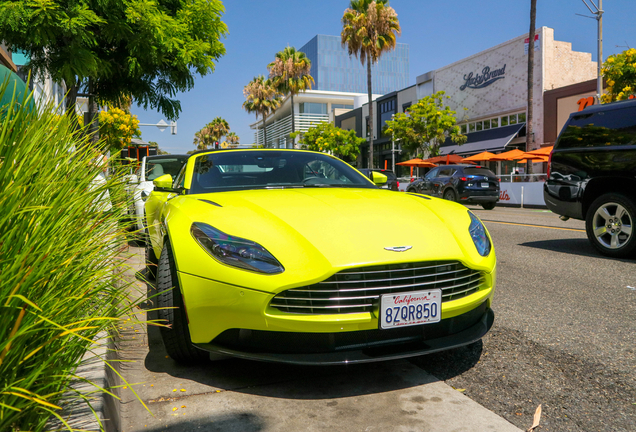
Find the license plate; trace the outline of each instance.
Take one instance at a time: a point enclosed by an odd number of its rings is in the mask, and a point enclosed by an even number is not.
[[[489,187],[489,183],[487,182],[482,182],[481,185],[482,188],[487,188]]]
[[[381,297],[380,310],[380,329],[386,329],[439,322],[441,319],[441,302],[442,294],[440,289],[432,290],[402,293],[386,294]]]

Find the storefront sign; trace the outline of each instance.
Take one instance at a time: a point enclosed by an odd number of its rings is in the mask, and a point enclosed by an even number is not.
[[[540,48],[540,43],[539,34],[535,34],[534,41],[534,50],[539,52]],[[525,38],[524,43],[524,53],[528,55],[529,43],[529,38]]]
[[[500,191],[499,202],[503,204],[522,205],[530,205],[545,206],[545,202],[543,196],[543,186],[544,182],[518,182],[514,183],[504,182],[500,182]]]
[[[498,80],[505,78],[505,73],[506,63],[501,69],[491,70],[489,66],[484,67],[481,74],[475,74],[471,72],[463,77],[465,82],[461,87],[460,85],[460,90],[464,91],[467,87],[470,88],[477,89],[486,87]]]

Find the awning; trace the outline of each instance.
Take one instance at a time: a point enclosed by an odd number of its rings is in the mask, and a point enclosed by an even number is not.
[[[466,134],[468,138],[467,142],[461,145],[456,145],[449,137],[440,148],[440,155],[452,153],[460,155],[465,155],[488,151],[492,152],[504,150],[513,138],[526,126],[524,122],[519,124],[511,125],[482,131],[474,132]]]

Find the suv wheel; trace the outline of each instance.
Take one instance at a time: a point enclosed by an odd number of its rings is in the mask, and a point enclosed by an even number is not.
[[[482,206],[485,210],[491,210],[495,208],[496,204],[495,202],[491,202],[487,203],[483,203]]]
[[[632,231],[633,224],[636,219],[636,206],[631,199],[621,194],[609,193],[601,196],[594,201],[587,212],[586,225],[587,236],[593,246],[603,254],[612,257],[627,257],[636,249],[636,236]]]
[[[447,189],[444,193],[443,195],[443,199],[455,202],[456,200],[456,196],[455,192],[451,189]]]

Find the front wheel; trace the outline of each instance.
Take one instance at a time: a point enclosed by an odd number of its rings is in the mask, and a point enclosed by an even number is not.
[[[163,341],[168,355],[177,362],[185,364],[199,363],[209,358],[209,354],[195,347],[191,342],[186,313],[180,289],[173,255],[169,241],[166,239],[159,261],[157,275],[157,284],[158,294],[157,298],[159,323],[169,326],[160,328]]]
[[[443,195],[443,199],[455,202],[456,200],[456,196],[455,192],[451,189],[447,189],[444,193]]]
[[[586,232],[589,240],[595,248],[605,255],[620,258],[629,256],[636,248],[636,237],[632,231],[633,224],[636,219],[636,206],[632,199],[617,193],[609,193],[601,196],[594,201],[587,212],[586,223]]]
[[[495,208],[496,204],[495,202],[491,202],[487,203],[483,203],[482,206],[485,210],[491,210]]]

